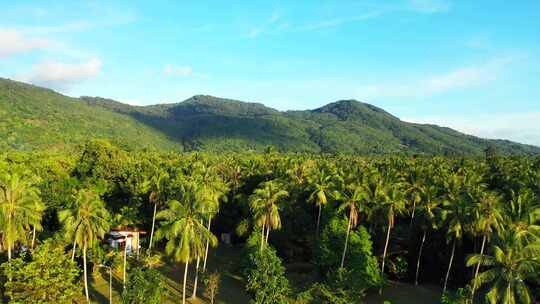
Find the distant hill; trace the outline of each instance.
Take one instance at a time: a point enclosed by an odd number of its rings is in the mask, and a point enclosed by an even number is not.
[[[488,140],[464,134],[451,129],[437,126],[404,122],[387,112],[372,105],[353,100],[338,101],[314,110],[281,112],[258,103],[249,103],[203,95],[198,95],[180,103],[145,106],[132,106],[109,99],[94,97],[70,98],[51,90],[0,78],[0,149],[12,148],[24,150],[47,147],[65,146],[80,143],[89,138],[103,138],[132,149],[153,148],[160,150],[177,150],[240,151],[261,150],[272,144],[283,151],[374,154],[393,153],[456,154],[479,155],[489,146],[494,146],[500,153],[539,154],[540,148],[502,140]]]

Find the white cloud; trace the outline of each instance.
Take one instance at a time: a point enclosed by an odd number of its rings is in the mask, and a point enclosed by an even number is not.
[[[21,75],[17,78],[23,81],[63,91],[69,90],[71,86],[96,76],[101,71],[102,62],[96,58],[91,58],[88,61],[74,64],[51,61],[44,62],[34,65],[29,72]]]
[[[184,77],[188,77],[193,75],[193,71],[191,67],[189,66],[175,66],[171,64],[166,64],[163,69],[163,74],[170,76]]]
[[[514,59],[506,57],[493,60],[484,64],[474,65],[455,69],[445,73],[415,80],[404,82],[398,81],[394,81],[383,84],[363,85],[357,88],[357,95],[363,98],[373,99],[383,97],[406,97],[410,98],[427,97],[447,92],[453,90],[480,86],[496,79],[501,70]]]
[[[19,31],[10,29],[0,29],[0,59],[8,56],[30,51],[36,49],[41,49],[45,48],[49,46],[49,42],[45,39],[29,37],[25,35]]]
[[[380,11],[374,11],[358,15],[353,17],[345,18],[338,18],[325,20],[318,22],[305,25],[298,28],[299,31],[309,31],[340,26],[344,24],[360,21],[366,20],[380,16],[384,12]]]
[[[520,112],[516,113],[502,113],[466,115],[431,116],[403,118],[406,121],[420,123],[427,123],[450,127],[459,131],[484,138],[499,139],[506,139],[522,143],[540,146],[540,112]]]

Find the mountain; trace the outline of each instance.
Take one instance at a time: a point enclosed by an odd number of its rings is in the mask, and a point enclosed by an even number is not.
[[[25,150],[46,147],[61,147],[80,143],[89,138],[105,138],[130,149],[153,148],[160,150],[177,150],[240,151],[261,150],[270,145],[275,146],[284,151],[375,154],[386,153],[465,154],[480,154],[489,146],[495,147],[500,153],[539,154],[540,148],[502,140],[487,140],[464,134],[451,129],[432,125],[408,123],[375,106],[353,100],[338,101],[313,110],[281,112],[258,103],[250,103],[202,95],[198,95],[179,103],[144,106],[132,106],[114,100],[96,97],[71,98],[47,89],[0,78],[0,150],[10,148]]]
[[[158,130],[152,128],[131,116],[118,113],[100,106],[91,106],[79,99],[65,96],[48,89],[0,78],[0,150],[11,148],[22,150],[29,150],[37,148],[62,148],[83,142],[87,139],[94,138],[106,138],[122,146],[136,148],[155,147],[159,149],[182,149],[181,145]]]

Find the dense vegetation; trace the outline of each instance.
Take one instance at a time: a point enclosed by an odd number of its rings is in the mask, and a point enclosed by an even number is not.
[[[539,297],[540,269],[540,157],[503,156],[490,149],[481,157],[375,157],[281,154],[269,148],[265,153],[234,154],[129,152],[105,141],[88,141],[73,153],[54,152],[10,152],[0,155],[0,229],[2,233],[2,279],[4,300],[16,303],[63,303],[65,294],[38,292],[28,278],[33,275],[44,288],[64,288],[76,299],[90,298],[87,278],[102,265],[126,274],[124,303],[153,303],[158,301],[156,291],[146,283],[162,281],[159,264],[170,263],[176,264],[183,274],[178,285],[185,302],[188,291],[192,298],[201,297],[198,285],[219,290],[219,276],[209,285],[207,263],[221,233],[231,233],[234,248],[240,247],[244,257],[237,267],[242,269],[246,291],[254,303],[361,303],[365,293],[382,292],[390,280],[441,285],[443,303],[519,303],[533,303]],[[140,256],[124,257],[103,241],[108,230],[115,227],[141,228],[151,233]],[[299,281],[291,280],[291,274],[298,268],[307,268],[314,273]]]
[[[297,152],[355,154],[393,154],[480,155],[487,146],[495,146],[501,154],[540,154],[540,148],[501,140],[486,140],[463,134],[448,128],[404,122],[381,109],[371,105],[352,100],[339,101],[314,110],[281,112],[256,103],[250,103],[199,95],[180,103],[141,107],[133,106],[107,99],[90,97],[70,98],[49,90],[0,78],[0,150],[14,149],[25,150],[40,148],[64,148],[83,143],[87,138],[106,138],[120,146],[132,149],[152,148],[162,151],[189,151],[200,150],[217,152],[228,151],[242,152],[251,150],[262,151],[270,144],[283,152]]]

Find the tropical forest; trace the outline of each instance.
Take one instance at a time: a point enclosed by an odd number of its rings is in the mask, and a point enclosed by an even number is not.
[[[0,303],[23,304],[540,304],[540,0],[501,1],[479,0],[274,0],[270,1],[72,0],[0,0]]]
[[[0,199],[2,298],[8,303],[356,303],[536,303],[540,294],[540,157],[499,155],[492,147],[479,157],[407,156],[370,156],[282,153],[270,146],[263,152],[220,154],[203,152],[177,153],[122,149],[105,140],[90,140],[68,152],[47,151],[5,152],[0,156]],[[111,231],[136,231],[143,233],[139,244],[129,249],[111,246]],[[400,291],[410,294],[411,298],[399,296]]]

